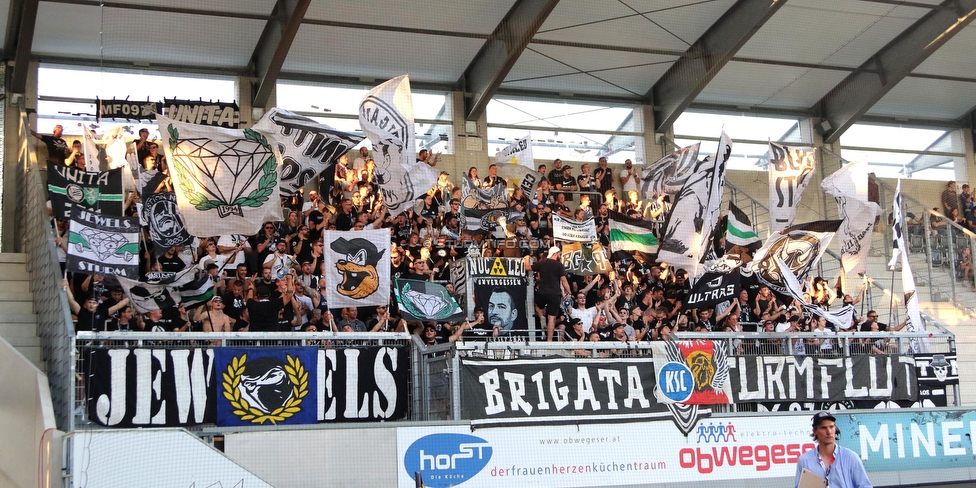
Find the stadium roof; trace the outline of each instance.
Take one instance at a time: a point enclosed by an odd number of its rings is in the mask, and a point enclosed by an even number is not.
[[[822,117],[824,138],[831,143],[856,120],[953,127],[971,126],[976,100],[976,25],[976,0],[500,0],[459,2],[444,0],[211,0],[204,2],[185,0],[0,0],[9,10],[2,56],[15,62],[10,91],[24,92],[27,59],[52,63],[247,76],[253,80],[255,106],[266,105],[277,79],[372,84],[408,71],[415,87],[465,91],[468,118],[477,118],[494,94],[519,95],[648,103],[654,106],[658,132],[667,129],[682,111],[691,108]]]

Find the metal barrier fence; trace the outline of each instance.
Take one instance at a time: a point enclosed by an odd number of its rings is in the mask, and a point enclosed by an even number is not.
[[[26,117],[21,115],[20,133],[19,170],[15,176],[22,191],[18,193],[19,234],[22,238],[22,250],[26,255],[26,259],[42,351],[42,356],[49,382],[56,421],[59,428],[65,431],[73,430],[73,394],[75,384],[74,357],[74,330],[66,295],[60,286],[61,272],[54,242],[54,230],[47,209],[47,191],[40,174]]]
[[[428,365],[425,374],[432,372],[447,377],[425,382],[420,394],[425,396],[422,404],[431,405],[431,409],[420,416],[414,415],[417,420],[463,420],[461,412],[461,393],[460,362],[462,358],[495,359],[507,359],[560,356],[576,358],[583,362],[590,358],[650,356],[655,345],[649,342],[524,342],[480,340],[445,344],[427,348],[416,342],[418,362]],[[793,333],[698,333],[688,332],[674,333],[673,338],[680,340],[704,339],[725,342],[731,358],[767,355],[793,355],[786,341],[833,341],[830,349],[821,351],[818,346],[816,355],[827,357],[848,357],[875,353],[865,346],[880,340],[888,343],[885,353],[911,355],[910,343],[913,339],[925,342],[929,353],[956,353],[955,335],[941,331],[929,333],[835,333],[831,332]],[[947,395],[953,407],[960,405],[960,393],[958,387],[951,387]],[[737,405],[711,406],[714,412],[737,411]]]

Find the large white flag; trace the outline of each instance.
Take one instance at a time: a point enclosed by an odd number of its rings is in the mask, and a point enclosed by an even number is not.
[[[684,268],[693,275],[697,274],[699,264],[712,242],[712,236],[718,221],[725,179],[726,165],[731,154],[732,142],[723,130],[714,162],[710,162],[708,158],[695,164],[690,175],[678,195],[666,226],[667,230],[659,249],[659,259],[670,264],[676,268]]]
[[[127,166],[127,145],[122,126],[117,126],[110,129],[101,136],[96,135],[88,126],[83,126],[84,132],[84,142],[83,146],[84,154],[79,156],[86,158],[86,171],[106,171]],[[123,191],[136,191],[137,187],[132,172],[123,170],[122,180],[123,186]]]
[[[162,137],[180,212],[189,234],[200,237],[235,234],[256,234],[265,221],[281,221],[281,208],[278,185],[278,162],[281,158],[278,148],[271,144],[264,135],[252,129],[231,129],[182,123],[157,114],[157,120]]]
[[[387,229],[375,230],[345,231],[325,231],[324,236],[326,269],[325,276],[327,285],[326,300],[330,308],[388,305],[390,298],[390,249],[391,243],[390,234]]]
[[[927,327],[921,316],[914,278],[910,267],[904,233],[905,228],[904,216],[902,211],[903,205],[901,190],[901,180],[899,179],[893,204],[893,226],[895,245],[892,259],[888,266],[895,267],[900,256],[902,268],[902,282],[908,322],[907,327],[908,332],[924,332]],[[921,341],[917,338],[912,338],[909,344],[913,352],[927,352],[928,346],[927,341]]]
[[[515,164],[523,166],[533,170],[535,169],[532,149],[532,145],[530,136],[526,136],[515,141],[511,144],[497,153],[495,157],[495,163],[500,166],[506,164]]]
[[[776,257],[776,261],[781,275],[786,286],[786,291],[794,300],[794,305],[798,305],[802,307],[805,314],[811,314],[823,317],[829,322],[835,325],[838,329],[847,330],[851,328],[853,324],[852,321],[855,310],[853,305],[848,304],[837,310],[831,311],[826,310],[818,306],[808,303],[803,300],[803,293],[802,286],[799,281],[790,268],[781,258]]]
[[[769,147],[769,182],[771,231],[781,231],[792,225],[801,197],[802,193],[809,182],[815,166],[814,153],[787,147],[770,142]]]
[[[667,155],[653,163],[644,165],[641,171],[640,194],[642,199],[648,200],[655,199],[661,193],[674,194],[680,191],[692,173],[696,163],[700,147],[699,143],[684,148]]]
[[[253,126],[254,130],[260,132],[276,143],[283,159],[279,181],[280,194],[287,196],[294,195],[313,178],[329,168],[346,152],[363,140],[364,136],[359,134],[343,132],[304,116],[277,108],[272,108]]]
[[[388,208],[392,214],[409,208],[414,200],[431,188],[437,180],[438,172],[425,163],[416,161],[415,128],[412,101],[408,75],[401,75],[371,89],[360,103],[359,120],[362,128],[374,147],[375,168],[374,173]]]
[[[867,255],[870,248],[875,220],[882,210],[878,204],[867,201],[867,161],[863,160],[848,164],[824,179],[821,186],[825,192],[835,198],[838,208],[838,216],[844,221],[838,232],[841,243],[842,265],[847,279],[857,274],[865,272]]]
[[[126,157],[127,147],[122,126],[113,127],[100,136],[95,134],[88,126],[83,126],[84,132],[84,156],[86,160],[88,171],[106,171],[127,165]]]

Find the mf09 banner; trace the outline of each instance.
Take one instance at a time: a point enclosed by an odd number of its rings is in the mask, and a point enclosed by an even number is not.
[[[407,414],[409,351],[406,347],[384,347],[319,349],[315,347],[290,348],[90,349],[82,351],[86,381],[88,416],[92,422],[111,427],[180,426],[213,423],[223,426],[302,424],[323,422],[379,421],[403,418]]]

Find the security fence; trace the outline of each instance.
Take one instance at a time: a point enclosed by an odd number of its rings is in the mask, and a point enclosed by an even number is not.
[[[419,362],[426,365],[421,374],[436,376],[426,379],[414,377],[415,384],[425,385],[415,392],[424,397],[419,403],[430,407],[421,416],[413,415],[417,420],[464,420],[461,407],[462,383],[460,372],[462,359],[495,359],[501,363],[505,360],[537,358],[571,358],[582,366],[588,359],[650,357],[660,345],[650,342],[519,342],[489,339],[446,344],[418,350]],[[774,355],[781,356],[794,356],[800,363],[807,354],[797,355],[792,350],[796,342],[817,344],[817,351],[811,351],[811,356],[835,359],[852,359],[859,356],[890,354],[910,357],[915,354],[912,348],[915,343],[928,354],[952,355],[956,353],[955,336],[937,326],[933,332],[909,333],[814,332],[810,333],[710,333],[676,332],[672,337],[682,341],[705,340],[718,341],[724,344],[730,360]],[[958,386],[950,386],[946,393],[949,405],[960,406],[960,394]],[[716,411],[735,411],[740,409],[740,405],[717,405],[709,407]],[[871,345],[882,347],[883,351],[870,349]],[[825,343],[831,344],[829,349],[819,347]],[[746,406],[745,411],[755,407]]]
[[[41,346],[42,359],[48,377],[56,421],[59,428],[65,431],[73,431],[72,420],[73,402],[71,396],[74,384],[74,329],[66,296],[60,285],[61,273],[54,240],[54,228],[47,209],[47,190],[40,173],[27,120],[23,113],[20,118],[20,139],[19,160],[15,176],[22,191],[16,193],[18,200],[18,234],[22,240],[21,252],[25,253]]]

